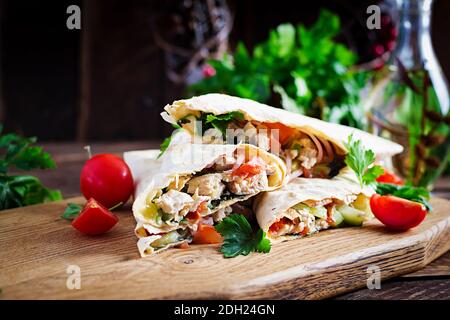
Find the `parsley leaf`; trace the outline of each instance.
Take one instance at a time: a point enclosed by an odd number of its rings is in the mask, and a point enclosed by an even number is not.
[[[167,149],[169,146],[170,145],[173,134],[172,132],[172,136],[165,138],[161,145],[160,146],[160,152],[158,156],[157,155],[157,159],[159,159]],[[176,124],[172,124],[172,127],[177,130],[180,129],[182,129],[180,125]]]
[[[33,176],[25,175],[8,176],[4,175],[0,175],[0,210],[8,209],[52,201],[61,200],[63,195],[58,191],[45,188],[39,179]]]
[[[382,175],[384,172],[384,171],[380,166],[376,165],[367,169],[364,175],[363,176],[363,183],[366,185],[370,185],[374,183],[378,177]]]
[[[160,152],[157,158],[158,159],[162,156],[169,146],[171,142],[172,136],[165,138],[161,145],[160,146]]]
[[[69,203],[66,208],[64,212],[61,216],[61,218],[68,220],[72,220],[76,218],[78,216],[82,209],[82,206],[77,204],[71,203]]]
[[[30,175],[7,175],[8,171],[13,168],[21,170],[25,170],[55,168],[56,166],[51,156],[40,147],[32,145],[38,140],[34,137],[28,138],[13,134],[7,134],[1,135],[3,127],[4,126],[0,125],[0,210],[1,210],[63,199],[61,193],[57,190],[53,190],[45,188],[39,179]]]
[[[244,120],[244,115],[240,112],[235,111],[219,115],[209,114],[204,114],[202,117],[203,130],[205,131],[211,128],[214,128],[218,130],[222,133],[223,137],[225,137],[227,128],[229,123],[235,119],[240,120]]]
[[[252,252],[260,252],[267,253],[270,251],[271,247],[270,241],[265,237],[265,232],[260,228],[255,234],[250,224],[244,216],[239,214],[232,214],[221,221],[215,228],[222,236],[224,240],[220,250],[226,258],[235,257],[239,255],[247,255]]]
[[[252,50],[248,49],[239,41],[233,53],[226,53],[217,59],[206,61],[216,71],[214,76],[205,78],[188,87],[190,96],[215,92],[219,92],[276,105],[291,111],[363,129],[367,125],[360,99],[360,90],[365,87],[371,72],[351,68],[359,59],[350,49],[336,40],[342,29],[339,16],[322,9],[316,22],[310,26],[286,24],[282,24],[270,31],[267,38],[254,46]]]
[[[354,141],[353,135],[349,135],[347,143],[344,144],[348,151],[345,160],[346,165],[352,169],[355,173],[361,186],[366,185],[373,185],[378,177],[384,173],[384,170],[379,166],[373,166],[369,168],[375,161],[375,153],[371,150],[366,150],[362,145],[361,141],[359,140]]]
[[[423,204],[427,208],[428,212],[432,210],[432,208],[428,201],[430,199],[430,195],[428,191],[424,188],[420,187],[406,186],[397,185],[386,183],[376,183],[376,193],[383,195],[391,195],[409,200]]]
[[[10,168],[14,167],[18,169],[25,170],[40,169],[55,168],[56,166],[48,153],[44,152],[42,148],[37,146],[31,146],[37,141],[36,137],[27,138],[14,134],[0,135],[0,148],[5,150],[1,153],[5,156],[0,162],[0,174],[6,174]],[[0,126],[0,134],[2,130],[2,126]]]

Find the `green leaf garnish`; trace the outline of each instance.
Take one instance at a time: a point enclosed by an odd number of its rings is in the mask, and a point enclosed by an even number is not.
[[[40,147],[32,145],[38,140],[34,137],[27,138],[16,134],[7,134],[1,135],[3,127],[4,126],[0,125],[0,148],[2,157],[0,160],[0,210],[1,210],[63,199],[61,193],[57,190],[52,190],[44,187],[39,179],[30,175],[7,175],[10,169],[26,170],[55,168],[56,166],[51,156]]]
[[[430,195],[427,189],[420,187],[406,186],[397,185],[386,183],[376,183],[376,193],[383,195],[391,195],[409,200],[423,204],[429,212],[432,208],[428,201],[430,199]]]
[[[52,190],[44,187],[39,179],[33,176],[25,175],[8,176],[4,175],[0,175],[0,210],[8,209],[47,202],[61,200],[63,195],[57,190]]]
[[[346,165],[354,171],[356,175],[361,186],[366,185],[373,185],[378,177],[384,173],[384,170],[379,166],[373,166],[369,168],[375,161],[375,153],[371,150],[366,150],[362,145],[361,140],[354,140],[353,135],[349,135],[347,143],[344,144],[348,151],[345,160]]]
[[[8,170],[14,167],[21,170],[44,169],[51,168],[55,168],[56,164],[48,153],[43,151],[42,147],[32,146],[37,141],[36,137],[25,138],[15,134],[0,135],[0,149],[4,149],[4,156],[0,163],[0,174],[6,174]],[[0,126],[0,134],[2,130],[2,126]]]
[[[360,90],[365,87],[370,72],[352,68],[358,60],[357,56],[346,46],[335,40],[342,30],[339,16],[327,10],[321,10],[315,23],[308,26],[302,25],[282,24],[271,30],[267,38],[249,50],[242,42],[238,42],[234,53],[227,53],[218,59],[206,61],[216,72],[214,76],[205,78],[188,87],[190,96],[218,92],[250,99],[264,103],[273,103],[278,94],[281,98],[280,105],[287,110],[363,129],[367,123],[360,99]]]
[[[271,246],[270,242],[266,237],[266,233],[260,228],[255,233],[250,224],[244,216],[239,214],[232,214],[222,220],[219,224],[215,226],[216,230],[221,234],[224,240],[220,250],[226,258],[235,257],[239,255],[247,255],[252,252],[261,252],[266,253],[270,252]]]
[[[69,203],[66,208],[64,212],[61,216],[61,218],[68,220],[72,220],[76,218],[78,216],[82,209],[82,206],[77,204],[71,203]]]
[[[161,145],[160,146],[160,152],[157,158],[158,159],[162,156],[169,146],[170,145],[172,136],[165,138]]]
[[[223,114],[220,115],[208,114],[203,115],[204,120],[203,123],[203,127],[204,125],[203,131],[205,131],[211,128],[214,128],[218,130],[222,133],[223,137],[225,137],[227,128],[229,123],[234,120],[244,120],[244,116],[241,112],[235,111]]]

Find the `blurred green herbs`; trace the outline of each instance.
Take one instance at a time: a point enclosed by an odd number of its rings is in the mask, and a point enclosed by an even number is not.
[[[13,134],[2,134],[3,126],[0,124],[0,210],[24,206],[63,199],[59,191],[45,188],[39,179],[30,175],[7,175],[10,169],[22,170],[26,171],[34,169],[40,169],[55,168],[56,166],[50,155],[40,147],[32,145],[38,140],[34,137],[28,138]]]
[[[340,32],[340,22],[339,17],[324,9],[315,24],[308,28],[302,25],[295,27],[291,24],[283,24],[271,31],[267,40],[257,45],[251,54],[242,43],[238,44],[234,54],[225,54],[221,60],[212,60],[208,62],[216,71],[215,75],[204,79],[189,88],[190,94],[195,95],[216,92],[220,92],[264,102],[273,102],[274,94],[278,94],[281,100],[280,104],[285,109],[330,121],[360,128],[365,128],[365,117],[359,101],[360,90],[365,86],[367,73],[349,70],[355,64],[357,57],[347,47],[334,41],[334,37]]]

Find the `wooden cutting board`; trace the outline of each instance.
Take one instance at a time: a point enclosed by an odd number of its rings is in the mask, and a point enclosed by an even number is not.
[[[170,299],[248,299],[270,298],[277,299],[306,298],[325,298],[366,286],[369,275],[367,267],[378,266],[383,280],[420,269],[450,249],[450,200],[432,199],[434,210],[418,228],[402,233],[389,231],[376,221],[371,221],[363,228],[347,228],[325,231],[309,237],[275,245],[269,254],[253,254],[225,260],[218,251],[218,245],[199,245],[186,249],[174,249],[143,259],[139,257],[133,232],[134,220],[128,208],[119,213],[120,223],[106,235],[98,237],[85,236],[73,229],[68,222],[59,217],[68,202],[82,203],[83,199],[77,198],[59,202],[0,212],[0,298],[5,299]],[[76,265],[80,268],[81,289],[68,289],[66,285],[69,276],[67,267]]]

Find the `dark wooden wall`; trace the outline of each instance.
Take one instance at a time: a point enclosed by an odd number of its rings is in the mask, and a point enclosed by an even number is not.
[[[79,32],[71,32],[66,27],[66,11],[69,1],[51,2],[52,6],[40,1],[1,1],[0,21],[1,71],[0,75],[2,86],[3,102],[0,106],[3,120],[7,129],[39,136],[44,139],[65,140],[75,139],[79,96]],[[78,1],[70,1],[76,5]]]
[[[161,137],[167,134],[167,127],[160,119],[159,115],[168,99],[179,96],[182,91],[168,81],[164,73],[164,59],[162,51],[156,46],[152,38],[150,20],[154,1],[133,1],[133,5],[126,5],[121,0],[85,1],[83,7],[84,17],[81,46],[82,57],[81,98],[78,139],[84,140],[113,139],[129,140],[156,137]]]
[[[183,87],[170,82],[165,75],[165,60],[163,52],[155,44],[152,36],[150,19],[164,1],[160,0],[78,0],[42,1],[0,0],[0,87],[0,120],[5,123],[7,129],[38,136],[42,140],[125,140],[160,139],[172,129],[160,120],[159,114],[166,103],[183,96]],[[302,22],[308,24],[314,21],[321,7],[327,7],[341,16],[345,28],[354,24],[354,16],[360,15],[371,1],[342,0],[287,1],[228,0],[235,19],[230,41],[232,46],[240,39],[250,46],[266,38],[268,30],[283,22]],[[436,52],[445,73],[450,79],[450,42],[448,36],[450,29],[450,0],[436,0],[433,21],[433,38]],[[67,30],[66,25],[66,7],[71,4],[80,4],[83,14],[81,31]],[[351,39],[362,35],[343,33],[342,40],[353,46]]]

